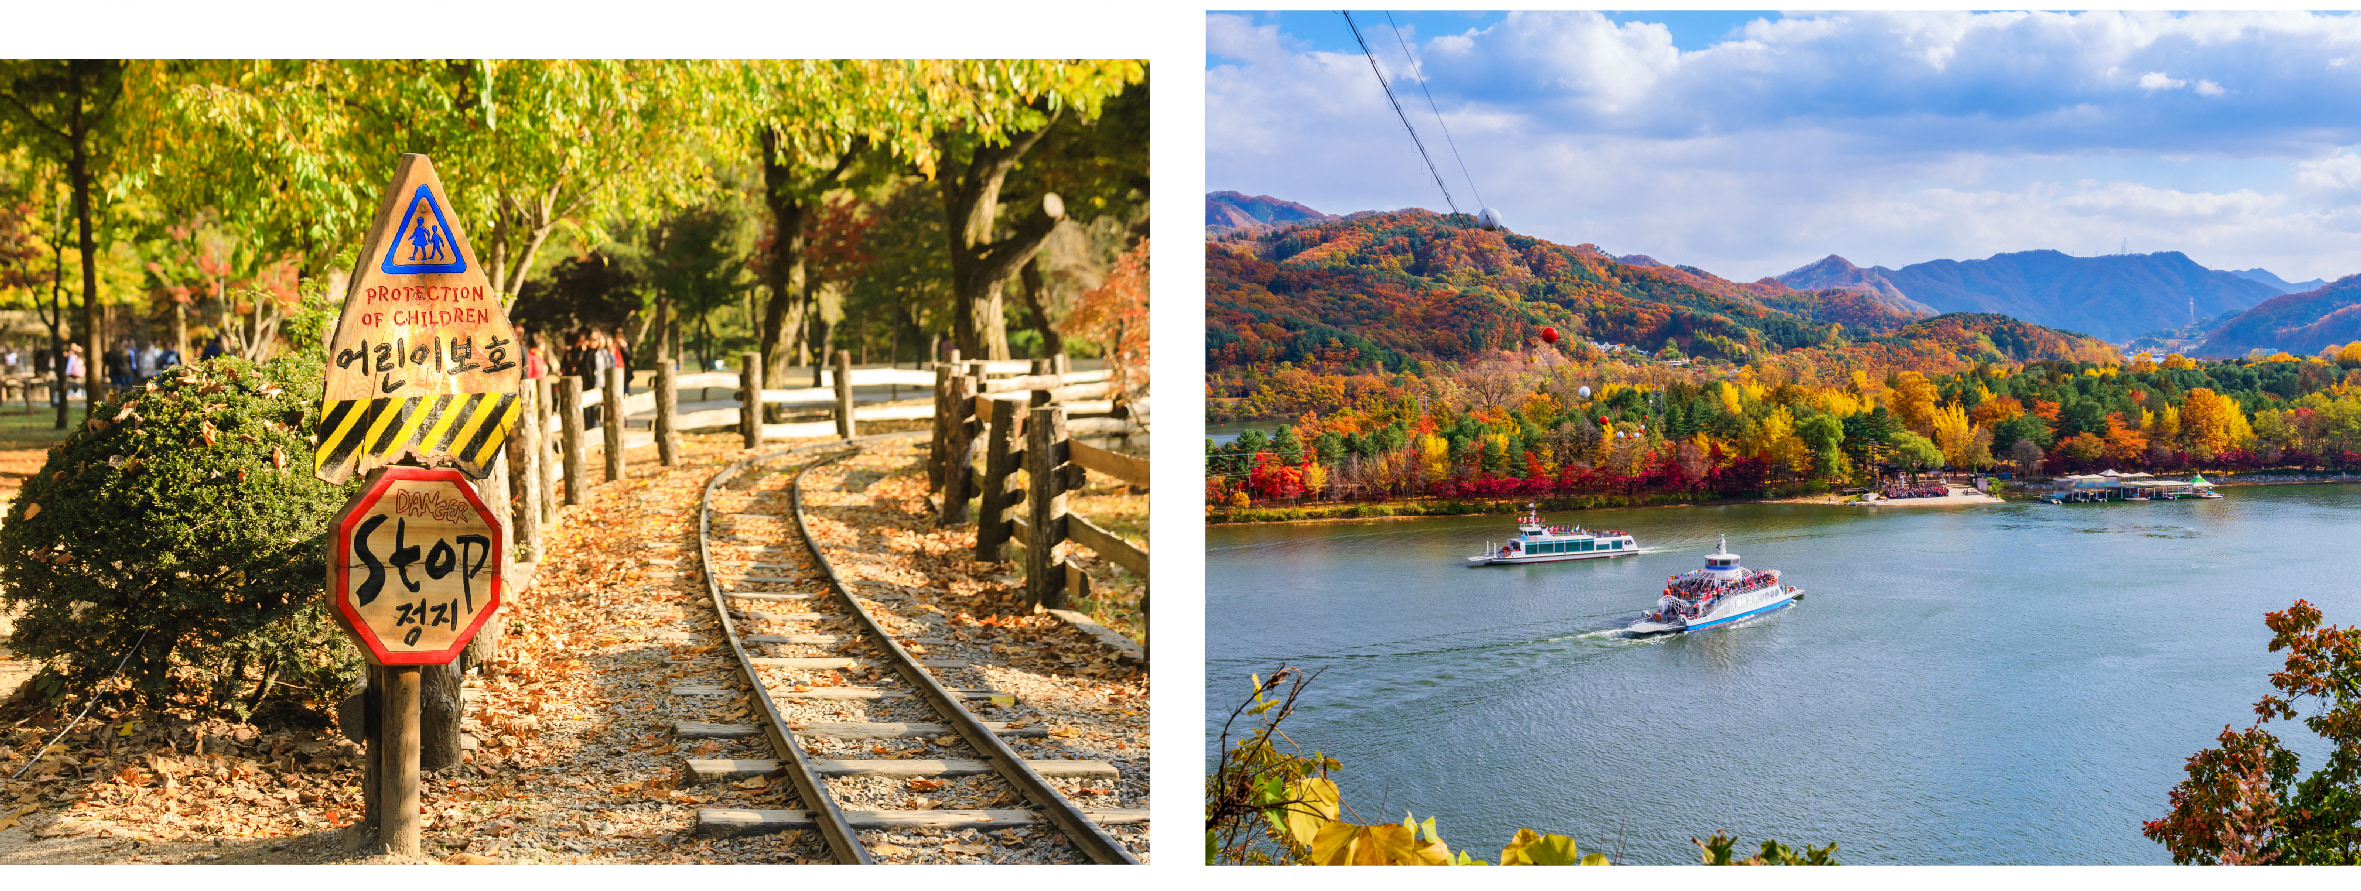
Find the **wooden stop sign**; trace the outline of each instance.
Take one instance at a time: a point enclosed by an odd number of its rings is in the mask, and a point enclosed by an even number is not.
[[[329,590],[339,620],[375,664],[394,666],[445,664],[454,660],[500,604],[505,532],[497,515],[482,502],[462,470],[389,466],[372,471],[362,491],[334,518],[330,547]]]

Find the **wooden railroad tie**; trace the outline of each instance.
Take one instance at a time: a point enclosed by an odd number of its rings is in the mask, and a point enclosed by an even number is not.
[[[1047,818],[1030,811],[993,809],[947,810],[885,811],[847,810],[842,813],[854,829],[871,830],[918,829],[992,829],[1044,825]],[[696,835],[713,838],[815,829],[817,824],[808,811],[707,808],[698,810]],[[1100,825],[1139,824],[1149,821],[1150,813],[1147,809],[1084,809],[1083,816]]]
[[[749,660],[757,666],[768,667],[819,670],[839,670],[875,666],[885,664],[876,660],[841,657],[754,657]],[[921,660],[913,660],[922,667],[941,669],[963,669],[973,667],[970,662],[963,660]]]
[[[823,777],[864,777],[919,778],[986,776],[996,772],[987,761],[972,759],[815,759],[808,760],[815,773]],[[781,770],[781,761],[774,759],[693,759],[684,759],[688,775],[694,782],[713,782],[768,775]],[[1024,763],[1043,777],[1114,779],[1120,776],[1119,769],[1109,762],[1084,760],[1028,760]]]
[[[798,735],[837,739],[888,739],[941,737],[953,733],[948,724],[926,722],[816,722],[790,728]],[[751,724],[725,724],[689,721],[676,722],[676,736],[685,739],[733,739],[760,736],[761,729]],[[982,722],[984,727],[996,735],[1015,738],[1047,738],[1047,728],[1037,725],[1013,729],[1005,722]]]
[[[816,594],[784,592],[726,592],[724,596],[732,598],[759,601],[784,602],[797,602],[806,601],[822,596]]]
[[[802,691],[773,691],[771,695],[776,699],[855,700],[869,700],[910,698],[913,694],[903,692],[861,687],[836,686],[832,687],[815,687]],[[1009,695],[989,690],[950,690],[951,695],[959,699],[989,699],[995,696]]]

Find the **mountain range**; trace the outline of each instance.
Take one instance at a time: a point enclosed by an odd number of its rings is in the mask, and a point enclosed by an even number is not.
[[[2077,258],[2051,249],[1997,254],[1984,260],[1935,260],[1893,269],[1882,267],[1860,268],[1835,254],[1776,278],[1796,288],[1840,288],[1903,298],[1940,312],[1982,312],[2003,314],[2048,326],[2077,331],[2120,343],[2155,330],[2190,323],[2193,304],[2197,319],[2241,311],[2284,293],[2284,282],[2262,270],[2235,273],[2205,268],[2178,251]]]
[[[1658,353],[1672,347],[1688,357],[1741,361],[1821,354],[1845,368],[1959,370],[1976,361],[2106,360],[2119,354],[2096,339],[1993,314],[1953,313],[1933,317],[1880,296],[1833,288],[1801,291],[1772,279],[1738,284],[1691,267],[1666,266],[1646,257],[1613,257],[1588,244],[1567,246],[1509,232],[1482,230],[1464,219],[1415,210],[1364,213],[1292,226],[1239,227],[1206,242],[1207,358],[1209,370],[1290,363],[1299,368],[1415,370],[1430,362],[1472,362],[1498,351],[1532,348],[1545,327],[1558,329],[1568,350],[1588,339]]]
[[[1336,218],[1298,203],[1267,196],[1248,196],[1236,191],[1210,192],[1206,197],[1206,223],[1208,230],[1216,232],[1237,229],[1251,229]]]
[[[2312,290],[2278,296],[2215,326],[2191,354],[2219,359],[2240,356],[2254,349],[2282,350],[2299,355],[2314,354],[2326,347],[2361,340],[2361,275],[2354,275]]]
[[[1810,322],[1843,325],[1876,334],[1892,334],[1905,325],[1942,314],[1998,314],[2119,344],[2162,345],[2209,357],[2230,357],[2258,348],[2306,353],[2361,337],[2361,288],[2352,278],[2290,282],[2265,269],[2217,270],[2204,267],[2179,251],[2078,257],[2050,249],[1997,254],[1981,260],[1934,260],[1892,269],[1881,266],[1862,268],[1835,254],[1787,273],[1749,283],[1730,282],[1692,266],[1667,264],[1647,255],[1598,256],[1624,269],[1645,270],[1650,280]],[[1207,227],[1211,238],[1267,233],[1388,214],[1366,211],[1340,216],[1281,199],[1228,191],[1207,194]],[[1587,245],[1570,250],[1598,253]]]

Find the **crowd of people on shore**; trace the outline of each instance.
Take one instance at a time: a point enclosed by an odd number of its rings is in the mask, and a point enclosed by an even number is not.
[[[1887,499],[1900,499],[1946,497],[1951,493],[1947,485],[1904,486],[1890,486],[1880,491],[1880,497]]]

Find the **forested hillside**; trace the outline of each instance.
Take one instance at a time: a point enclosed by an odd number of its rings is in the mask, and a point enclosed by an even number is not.
[[[2314,290],[2275,297],[2218,325],[2195,351],[2196,355],[2212,357],[2237,357],[2255,349],[2308,353],[2361,338],[2361,275],[2346,277]]]
[[[1589,245],[1563,246],[1527,236],[1479,229],[1466,219],[1415,210],[1363,215],[1277,231],[1237,233],[1208,242],[1207,364],[1213,373],[1279,363],[1338,372],[1409,369],[1421,362],[1464,362],[1498,350],[1522,350],[1553,326],[1570,353],[1589,349],[1585,341],[1627,346],[1647,353],[1734,363],[1760,361],[1803,349],[1823,354],[1805,365],[1841,364],[1882,373],[1888,367],[1957,369],[1978,355],[2008,361],[2106,359],[2113,351],[2097,341],[1996,316],[1962,315],[1925,321],[1888,300],[1844,290],[1796,291],[1771,280],[1738,285],[1697,269],[1615,259]]]

